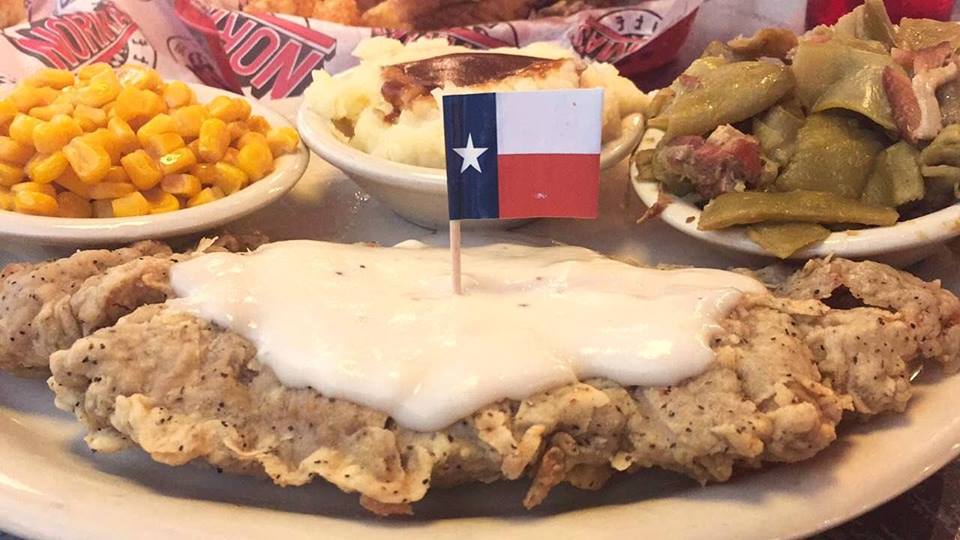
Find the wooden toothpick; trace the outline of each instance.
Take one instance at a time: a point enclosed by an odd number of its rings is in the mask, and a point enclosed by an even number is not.
[[[452,281],[453,293],[457,295],[462,295],[461,258],[461,228],[459,220],[450,220],[449,225],[449,236],[452,270]]]

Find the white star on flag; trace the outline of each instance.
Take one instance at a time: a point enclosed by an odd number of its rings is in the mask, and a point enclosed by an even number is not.
[[[489,148],[482,148],[474,147],[472,139],[472,134],[468,134],[468,141],[466,147],[453,149],[463,160],[460,171],[461,174],[469,168],[473,168],[482,173],[478,158],[486,152]]]

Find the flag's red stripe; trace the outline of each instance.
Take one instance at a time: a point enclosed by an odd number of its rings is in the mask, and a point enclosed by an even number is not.
[[[498,156],[499,212],[501,218],[552,217],[596,218],[597,214],[599,183],[599,155],[591,154],[522,154],[508,155],[502,154]]]

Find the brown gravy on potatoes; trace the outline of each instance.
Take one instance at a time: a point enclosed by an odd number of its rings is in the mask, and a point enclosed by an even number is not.
[[[380,92],[393,107],[393,111],[386,117],[386,121],[395,122],[402,110],[419,97],[428,95],[435,89],[449,83],[460,87],[473,86],[503,79],[512,76],[524,74],[536,75],[557,67],[568,59],[549,59],[520,55],[493,53],[455,53],[382,67],[384,83]]]

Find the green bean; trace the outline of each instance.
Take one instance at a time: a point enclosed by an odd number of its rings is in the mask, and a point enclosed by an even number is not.
[[[891,146],[881,153],[875,161],[873,170],[864,190],[862,200],[865,202],[882,206],[896,207],[906,203],[922,199],[924,195],[924,181],[921,175],[919,164],[919,151],[906,142],[902,141]]]
[[[866,0],[863,5],[863,28],[862,37],[866,39],[873,40],[883,43],[887,48],[892,47],[895,43],[896,39],[894,27],[884,5],[883,0]]]
[[[830,235],[830,231],[821,225],[813,223],[765,223],[751,226],[747,230],[748,237],[766,251],[782,259],[786,259],[798,251],[810,245],[825,239]]]
[[[921,163],[928,166],[945,165],[960,167],[960,125],[956,124],[945,126],[928,146],[921,151],[920,156]]]
[[[832,192],[852,199],[860,199],[875,157],[885,146],[882,136],[871,130],[865,129],[857,119],[834,113],[818,113],[808,117],[804,125],[798,132],[797,150],[776,183],[777,188],[782,191],[804,190]]]
[[[780,105],[776,105],[762,115],[755,118],[753,124],[753,134],[758,140],[765,155],[782,167],[787,164],[796,151],[797,135],[804,122],[804,117],[796,115]]]
[[[719,65],[702,75],[697,86],[676,96],[666,114],[668,120],[667,139],[680,135],[705,135],[720,125],[733,123],[745,120],[765,110],[783,98],[793,88],[793,80],[788,67],[770,62],[749,61]]]
[[[738,225],[772,222],[837,223],[885,226],[894,224],[899,216],[894,209],[874,205],[846,198],[827,192],[804,191],[778,192],[730,192],[722,194],[707,204],[700,217],[699,228],[703,230],[716,230]]]
[[[811,112],[819,112],[831,109],[846,109],[865,116],[883,128],[892,131],[896,130],[889,102],[883,89],[882,76],[884,67],[891,63],[891,56],[853,47],[838,40],[832,40],[824,43],[804,42],[797,47],[792,66],[796,81],[797,96]]]
[[[960,46],[960,26],[955,22],[944,22],[928,19],[919,19],[903,18],[900,22],[896,38],[898,47],[915,51],[934,46],[948,40],[954,47]]]
[[[960,182],[960,167],[956,167],[948,165],[937,165],[935,166],[922,166],[920,170],[923,177],[928,180],[937,179],[945,182],[949,181],[955,183]]]
[[[755,59],[763,57],[783,59],[787,58],[791,50],[797,46],[798,38],[793,31],[783,28],[763,28],[750,37],[738,37],[727,42],[728,48],[741,59]]]

